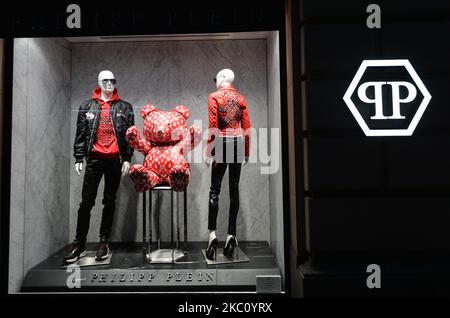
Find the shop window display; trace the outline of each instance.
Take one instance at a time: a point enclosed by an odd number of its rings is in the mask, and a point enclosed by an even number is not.
[[[21,193],[12,191],[12,202],[25,202],[24,206],[11,206],[11,229],[19,229],[15,234],[11,230],[10,269],[10,292],[31,291],[181,291],[256,291],[258,277],[269,276],[282,282],[280,292],[284,289],[284,247],[283,210],[279,200],[282,196],[280,136],[281,122],[278,33],[274,32],[241,33],[230,40],[200,38],[188,41],[170,39],[154,41],[150,38],[139,41],[57,38],[16,38],[14,53],[13,132],[20,130],[21,123],[26,122],[26,134],[13,137],[12,189],[26,186],[29,190]],[[144,253],[155,249],[155,242],[147,240],[146,233],[158,233],[162,250],[170,245],[174,235],[179,235],[178,221],[187,225],[182,257],[165,264],[151,263]],[[40,170],[24,169],[43,159],[53,163],[55,172],[51,178]],[[67,282],[72,269],[79,266],[83,283],[71,289]],[[176,210],[183,206],[182,195],[186,195],[186,216],[171,213],[170,204]],[[155,211],[148,219],[142,218],[148,207]],[[268,165],[277,166],[271,173],[262,173]],[[98,86],[92,98],[84,102],[94,86]],[[210,128],[216,128],[219,133],[212,139]],[[158,190],[162,185],[171,189],[167,192]],[[29,81],[19,81],[25,75]],[[17,159],[25,152],[24,160]]]

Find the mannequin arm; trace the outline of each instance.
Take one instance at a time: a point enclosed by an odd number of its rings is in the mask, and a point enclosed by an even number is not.
[[[208,127],[208,133],[205,151],[205,157],[207,158],[211,157],[211,152],[213,148],[212,144],[218,135],[219,130],[218,129],[218,104],[216,99],[211,95],[209,95],[208,98],[208,118],[209,122]]]
[[[187,135],[183,141],[183,154],[186,154],[193,149],[200,143],[202,136],[202,131],[200,127],[194,124],[189,129],[189,131]]]
[[[142,138],[139,131],[136,126],[132,126],[127,130],[126,135],[126,139],[129,144],[131,147],[145,155],[149,152],[151,148],[152,148],[150,143],[146,140]]]
[[[82,169],[83,171],[83,163],[81,162],[75,164],[75,170],[76,172],[80,177],[81,173]]]
[[[121,168],[122,176],[126,176],[124,175],[128,174],[130,167],[130,163],[128,161],[124,161],[122,165],[122,170]]]
[[[250,149],[250,133],[251,124],[246,103],[244,99],[243,103],[244,107],[242,114],[241,127],[243,131],[244,135],[245,153],[245,160],[247,163],[249,159]]]
[[[85,136],[87,132],[87,126],[88,128],[86,116],[87,103],[89,102],[85,102],[80,105],[78,112],[77,126],[73,149],[73,153],[77,163],[82,163],[84,158],[86,157],[85,146],[85,140],[86,140]]]

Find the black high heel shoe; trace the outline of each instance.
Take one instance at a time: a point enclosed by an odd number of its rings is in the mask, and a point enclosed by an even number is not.
[[[214,238],[209,244],[205,254],[206,254],[207,259],[211,260],[215,260],[216,258],[217,252],[218,242],[217,238]]]
[[[234,255],[234,249],[238,246],[236,238],[234,236],[230,238],[227,243],[223,249],[223,253],[225,257],[232,258]]]

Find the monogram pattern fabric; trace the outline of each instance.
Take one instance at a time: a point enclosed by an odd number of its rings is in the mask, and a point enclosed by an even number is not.
[[[137,127],[133,126],[129,128],[126,134],[127,141],[132,147],[145,155],[143,164],[135,164],[130,169],[130,176],[135,186],[136,191],[140,192],[144,192],[158,185],[170,185],[174,191],[183,191],[188,187],[190,176],[190,170],[189,165],[184,156],[191,150],[198,145],[201,139],[201,130],[196,124],[188,128],[185,120],[190,116],[189,109],[183,106],[178,106],[172,111],[158,111],[155,106],[148,104],[141,110],[141,114],[144,118],[144,131],[145,138],[142,138]]]
[[[105,107],[100,111],[99,124],[97,131],[97,139],[100,144],[107,147],[111,145],[111,144],[114,140],[114,129],[111,122],[110,118],[110,114],[109,107]]]
[[[224,136],[236,136],[243,135],[245,144],[245,156],[248,160],[250,149],[250,131],[251,125],[246,102],[245,97],[238,92],[232,85],[218,90],[208,96],[208,103],[209,131],[206,150],[206,156],[208,157],[215,153],[214,152],[212,142],[215,138],[214,132],[217,130]]]
[[[224,90],[219,98],[218,109],[220,115],[219,118],[219,128],[222,127],[228,128],[235,127],[239,124],[242,117],[242,110],[239,106],[239,97],[238,93],[234,91]]]

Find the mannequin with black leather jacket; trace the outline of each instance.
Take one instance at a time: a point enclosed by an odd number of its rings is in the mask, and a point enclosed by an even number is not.
[[[75,169],[77,175],[81,175],[83,168],[83,160],[86,160],[86,167],[83,181],[82,198],[78,212],[76,236],[63,260],[68,265],[87,255],[86,246],[86,238],[89,230],[90,214],[94,205],[100,180],[104,177],[105,181],[102,218],[100,232],[100,241],[96,255],[96,261],[101,261],[107,259],[109,252],[109,241],[115,210],[116,195],[120,184],[121,176],[128,174],[133,150],[125,140],[125,132],[129,127],[134,125],[134,115],[132,105],[120,99],[116,86],[116,80],[112,72],[106,70],[99,73],[98,80],[99,88],[95,89],[92,98],[82,103],[78,112],[77,127],[74,145]]]

